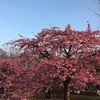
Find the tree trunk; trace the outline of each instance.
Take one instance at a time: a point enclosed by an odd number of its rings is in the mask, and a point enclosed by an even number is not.
[[[49,100],[50,98],[50,89],[46,92],[44,90],[45,97],[44,95],[44,100]]]
[[[66,79],[68,80],[65,80],[64,85],[64,100],[70,100],[70,86],[69,88],[70,79]]]

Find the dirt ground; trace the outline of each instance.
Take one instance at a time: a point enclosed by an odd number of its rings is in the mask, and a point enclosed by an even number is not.
[[[95,93],[91,93],[87,92],[88,93],[75,94],[71,93],[71,100],[100,100],[100,96],[96,95]],[[63,100],[63,93],[61,92],[51,92],[51,99],[49,100]],[[34,96],[32,100],[44,100],[44,95],[42,92],[41,94]]]
[[[100,96],[94,93],[87,92],[87,93],[76,94],[72,93],[71,94],[71,100],[100,100]],[[51,99],[47,99],[50,100],[63,100],[63,92],[61,91],[52,91],[51,94]],[[41,93],[33,97],[34,98],[30,100],[44,100],[44,93]],[[7,100],[5,99],[0,99],[1,100]]]

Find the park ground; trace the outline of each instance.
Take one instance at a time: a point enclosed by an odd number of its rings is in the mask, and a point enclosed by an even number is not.
[[[87,92],[79,94],[71,93],[71,100],[100,100],[100,96],[93,92]],[[51,93],[51,99],[49,100],[63,100],[63,92],[61,91],[54,91],[52,92]],[[41,93],[39,94],[35,96],[34,96],[32,100],[44,100],[44,95],[45,94]]]
[[[100,96],[93,92],[86,92],[79,94],[71,93],[71,100],[100,100]],[[63,92],[61,91],[52,91],[51,94],[51,98],[47,100],[63,100]],[[40,93],[40,94],[35,95],[31,100],[44,100],[44,93]],[[5,99],[0,99],[1,100],[7,100]]]

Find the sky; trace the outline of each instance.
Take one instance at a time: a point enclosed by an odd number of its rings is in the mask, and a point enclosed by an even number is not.
[[[87,21],[90,23],[92,31],[93,30],[97,30],[100,25],[100,19],[95,13],[99,8],[99,7],[95,0],[0,0],[0,48],[1,46],[1,45],[12,40],[14,41],[15,40],[20,38],[18,34],[22,35],[22,36],[30,38],[34,38],[34,33],[35,35],[38,33],[44,28],[50,28],[54,26],[56,26],[62,29],[66,28],[67,25],[70,24],[72,29],[79,30],[77,31],[86,30],[87,26]]]

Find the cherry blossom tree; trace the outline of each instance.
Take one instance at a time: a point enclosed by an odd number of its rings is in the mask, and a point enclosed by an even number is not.
[[[23,38],[15,41],[10,44],[20,49],[21,51],[19,52],[18,59],[21,64],[25,67],[25,69],[22,74],[18,75],[20,76],[13,79],[15,80],[11,83],[17,88],[16,91],[16,95],[13,95],[13,97],[22,98],[28,98],[28,99],[36,93],[38,93],[44,89],[45,87],[46,91],[51,90],[56,86],[63,87],[64,89],[64,100],[70,100],[70,88],[75,89],[81,90],[85,88],[87,83],[87,82],[100,83],[100,81],[98,77],[99,73],[97,73],[96,67],[96,63],[98,67],[100,65],[99,61],[100,55],[98,55],[98,51],[100,50],[100,33],[97,29],[97,31],[93,31],[90,29],[90,25],[88,23],[88,27],[86,31],[80,31],[72,30],[69,24],[65,29],[66,30],[62,30],[56,27],[52,27],[51,29],[43,29],[36,37],[31,39],[27,38]],[[96,58],[98,60],[93,60]],[[95,54],[96,53],[95,57],[93,54]]]
[[[28,68],[27,67],[22,65],[23,64],[19,62],[21,61],[17,58],[17,56],[12,55],[14,56],[9,55],[1,50],[1,55],[7,54],[5,55],[7,56],[3,56],[0,60],[0,98],[6,98],[8,100],[13,100],[14,97],[14,100],[17,100],[21,98],[20,96],[20,98],[16,96],[15,96],[18,92],[16,91],[20,90],[19,91],[21,90],[19,89],[15,89],[18,88],[14,83],[16,82],[16,78],[17,80],[22,74],[23,76],[23,72],[24,74],[27,69],[28,71]]]

